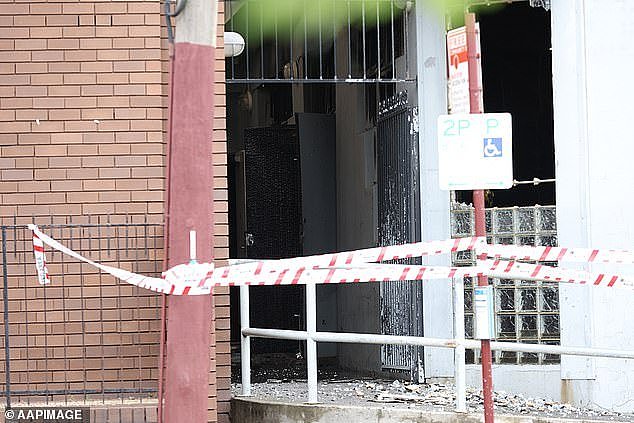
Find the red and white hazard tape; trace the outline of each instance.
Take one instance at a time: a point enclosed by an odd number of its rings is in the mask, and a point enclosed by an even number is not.
[[[634,288],[634,278],[625,278],[618,275],[551,267],[538,264],[518,263],[514,260],[532,260],[555,261],[550,254],[563,257],[568,255],[578,261],[594,262],[597,256],[604,262],[624,263],[629,251],[601,251],[585,249],[567,249],[548,247],[539,247],[486,245],[483,238],[475,237],[441,241],[425,242],[287,259],[249,262],[215,269],[211,263],[192,263],[178,265],[163,273],[164,279],[148,277],[97,263],[80,255],[39,231],[35,225],[29,225],[34,235],[34,250],[40,283],[49,283],[42,243],[94,266],[128,283],[162,293],[178,295],[200,295],[209,294],[213,286],[320,284],[441,279],[460,277],[490,276],[498,278],[563,282],[597,286]],[[497,259],[480,261],[474,267],[450,267],[386,264],[379,263],[384,261],[448,253],[475,249],[479,253],[485,252],[490,256],[508,255],[516,259],[510,260]]]
[[[221,273],[220,280],[226,280],[233,276],[248,274],[256,276],[269,272],[282,272],[286,269],[298,270],[302,267],[308,269],[342,268],[348,266],[363,264],[444,254],[461,251],[473,250],[477,247],[484,247],[487,240],[483,237],[468,237],[438,241],[420,242],[407,244],[379,247],[317,255],[275,260],[253,261],[238,264],[217,269]],[[216,274],[215,281],[219,281]]]
[[[46,259],[44,251],[44,245],[42,241],[34,231],[33,234],[33,248],[39,284],[43,285],[50,284],[50,279],[46,263]]]
[[[212,276],[213,284],[234,286],[245,285],[288,285],[314,283],[321,284],[333,284],[367,282],[444,279],[464,277],[486,276],[507,279],[515,279],[586,284],[597,286],[634,288],[632,279],[626,279],[618,275],[559,268],[548,266],[500,260],[486,260],[473,267],[450,267],[385,264],[367,264],[325,268],[298,266],[289,266],[277,269],[271,268],[256,275],[252,273],[233,273],[228,276],[216,273]],[[227,269],[217,269],[222,271]]]
[[[333,284],[386,281],[409,280],[424,280],[471,276],[478,276],[478,267],[450,267],[410,265],[375,264],[361,264],[360,265],[329,267],[286,266],[280,269],[269,268],[256,274],[247,272],[241,273],[226,272],[227,268],[219,268],[217,273],[212,276],[213,284],[217,286],[260,285],[289,285],[315,283],[320,284]]]
[[[486,244],[479,244],[475,247],[478,253],[486,253],[488,257],[518,260],[546,261],[596,263],[634,264],[634,251],[622,250],[601,249],[573,248],[542,246],[529,246],[507,245],[496,244],[492,245]]]
[[[504,279],[515,279],[554,282],[558,282],[597,286],[612,287],[634,288],[634,277],[625,277],[620,275],[587,271],[542,265],[496,259],[483,261],[477,266],[486,276]]]
[[[50,283],[43,248],[43,243],[61,252],[93,266],[115,277],[133,285],[160,293],[180,295],[202,295],[211,293],[211,285],[200,284],[200,280],[206,280],[213,271],[213,263],[194,263],[187,265],[176,266],[165,273],[165,279],[153,277],[149,277],[98,263],[84,257],[41,232],[36,225],[28,225],[29,229],[33,230],[34,251],[36,255],[36,266],[40,283]],[[42,266],[38,262],[38,254],[41,260]]]

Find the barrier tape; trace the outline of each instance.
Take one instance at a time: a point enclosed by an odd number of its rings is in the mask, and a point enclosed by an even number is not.
[[[226,284],[226,280],[245,274],[257,276],[271,272],[281,272],[292,273],[302,268],[310,269],[342,267],[363,264],[444,254],[461,251],[474,250],[478,247],[484,248],[486,237],[468,237],[438,241],[420,242],[382,247],[375,247],[364,249],[276,260],[256,260],[224,267],[218,270],[223,269],[219,280],[215,281]]]
[[[34,231],[33,233],[33,248],[35,260],[36,267],[38,276],[38,280],[41,285],[46,285],[51,283],[48,270],[46,263],[46,259],[44,251],[44,245],[42,241]]]
[[[466,267],[451,267],[411,265],[375,264],[322,268],[308,268],[304,266],[291,266],[261,272],[257,275],[247,272],[224,277],[215,273],[212,278],[214,285],[227,285],[231,286],[248,285],[289,285],[313,283],[324,284],[333,284],[367,282],[443,279],[484,276],[506,279],[515,279],[586,284],[597,286],[634,288],[634,282],[619,275],[553,267],[536,264],[522,263],[497,259],[481,261],[476,266]]]
[[[211,293],[211,285],[201,285],[200,281],[206,279],[213,271],[213,263],[195,263],[177,266],[165,272],[165,279],[141,275],[121,269],[101,264],[84,257],[41,232],[36,225],[27,225],[33,231],[34,252],[36,256],[36,266],[40,283],[51,283],[46,266],[42,242],[61,252],[93,266],[115,277],[133,285],[160,293],[180,295],[202,295]],[[42,265],[38,264],[37,254],[41,254]]]
[[[441,279],[457,277],[478,276],[479,269],[475,267],[453,267],[408,265],[374,264],[363,264],[354,266],[328,267],[323,268],[319,267],[291,266],[276,270],[261,271],[256,275],[248,272],[239,274],[234,273],[229,276],[214,274],[212,278],[214,285],[220,286],[257,285],[290,285],[314,283],[319,284],[334,284],[367,282]]]
[[[504,258],[512,260],[520,260],[569,262],[598,263],[634,264],[634,251],[622,250],[575,248],[556,247],[544,246],[525,246],[493,244],[494,245],[484,244],[476,246],[478,253],[486,253],[488,257],[500,258]]]
[[[538,264],[520,263],[514,261],[496,259],[482,261],[478,267],[483,267],[482,271],[488,276],[503,279],[515,279],[539,281],[572,283],[575,284],[611,287],[634,288],[634,277],[625,277],[621,275],[595,272],[590,272],[582,270],[562,268]]]
[[[483,237],[476,237],[381,247],[288,259],[249,262],[214,269],[211,263],[193,263],[177,265],[163,273],[164,279],[149,277],[97,263],[82,256],[42,233],[35,225],[28,225],[34,235],[34,250],[40,283],[51,283],[46,268],[42,242],[62,252],[94,266],[128,283],[162,293],[177,295],[199,295],[210,294],[213,286],[264,285],[288,285],[314,283],[320,284],[441,279],[460,277],[490,276],[498,278],[563,282],[598,286],[634,288],[634,282],[619,275],[584,271],[498,259],[479,261],[475,267],[451,267],[398,264],[381,264],[377,262],[470,250],[496,255],[510,252],[524,260],[537,256],[548,256],[553,249],[548,247],[540,247],[485,245]],[[593,253],[590,249],[567,249],[563,255],[573,251],[576,259],[596,257],[601,253],[601,260],[613,259],[608,252]],[[560,248],[551,253],[562,255]],[[622,260],[625,254],[621,254],[617,260]],[[583,256],[584,251],[590,251],[589,255]]]

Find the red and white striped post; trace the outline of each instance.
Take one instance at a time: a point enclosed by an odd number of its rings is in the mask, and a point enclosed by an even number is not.
[[[188,0],[186,6],[176,18],[176,32],[171,66],[167,188],[166,210],[167,228],[167,268],[190,261],[190,231],[196,231],[197,261],[208,262],[213,261],[213,182],[212,149],[213,113],[213,78],[217,22],[217,0]],[[168,296],[167,349],[166,353],[164,419],[165,423],[208,422],[210,347],[212,340],[212,295],[196,296]]]
[[[465,22],[467,41],[467,46],[469,77],[470,107],[470,113],[475,114],[484,113],[482,93],[483,92],[480,62],[480,56],[479,39],[476,26],[475,13],[465,13]],[[492,360],[490,340],[481,340],[482,379],[484,404],[485,423],[494,423],[493,398]],[[473,190],[473,198],[475,217],[475,236],[486,236],[484,190]],[[488,280],[486,276],[478,276],[478,286],[488,286]],[[486,259],[486,254],[481,258]]]

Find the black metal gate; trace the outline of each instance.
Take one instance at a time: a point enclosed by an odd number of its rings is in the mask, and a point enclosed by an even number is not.
[[[293,125],[281,127],[248,128],[245,132],[245,144],[244,167],[246,214],[245,250],[247,258],[258,259],[272,259],[302,256],[302,203],[300,154],[297,128]],[[250,289],[251,321],[256,327],[290,329],[298,330],[301,326],[303,313],[303,288],[294,286],[279,286],[273,287],[255,286]],[[294,353],[298,351],[297,342],[263,339],[253,344],[252,350],[256,353],[278,353],[283,352]]]
[[[402,92],[380,103],[377,125],[377,165],[379,241],[380,245],[386,245],[420,241],[420,198],[419,175],[419,155],[416,116],[417,110],[407,105],[407,92]],[[422,319],[422,287],[419,281],[392,281],[381,283],[380,291],[381,303],[381,329],[383,334],[422,336],[423,332]],[[380,350],[383,370],[406,374],[413,380],[417,380],[422,374],[422,348],[409,346],[386,345]]]

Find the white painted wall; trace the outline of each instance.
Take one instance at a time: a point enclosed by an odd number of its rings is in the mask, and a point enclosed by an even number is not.
[[[560,367],[556,365],[519,365],[502,364],[493,366],[492,370],[493,374],[494,390],[523,395],[526,397],[544,398],[556,401],[560,401],[561,395]],[[466,370],[467,386],[481,389],[482,385],[481,372],[481,365],[467,365]]]
[[[438,161],[436,121],[439,115],[447,112],[446,93],[446,51],[444,17],[438,13],[431,0],[421,0],[416,3],[416,50],[418,83],[419,134],[421,205],[421,241],[441,240],[450,238],[450,206],[449,191],[440,191],[438,179]],[[424,335],[428,337],[453,338],[453,328],[452,284],[450,280],[436,280],[423,283],[423,315]],[[424,363],[425,377],[453,377],[453,350],[427,347],[424,351]],[[428,257],[424,264],[446,266],[451,266],[449,255]]]
[[[556,196],[559,242],[563,246],[591,246],[597,248],[634,248],[634,226],[632,222],[634,173],[632,163],[634,155],[634,134],[632,130],[632,100],[634,96],[632,73],[634,66],[634,2],[627,0],[569,0],[552,2],[553,69],[556,167],[557,186]],[[562,289],[560,297],[562,344],[624,349],[634,349],[634,325],[631,318],[634,292],[571,287]],[[563,383],[562,398],[578,404],[593,404],[618,411],[634,411],[634,362],[614,359],[581,359],[563,357],[561,367]],[[626,272],[634,273],[631,266]]]

